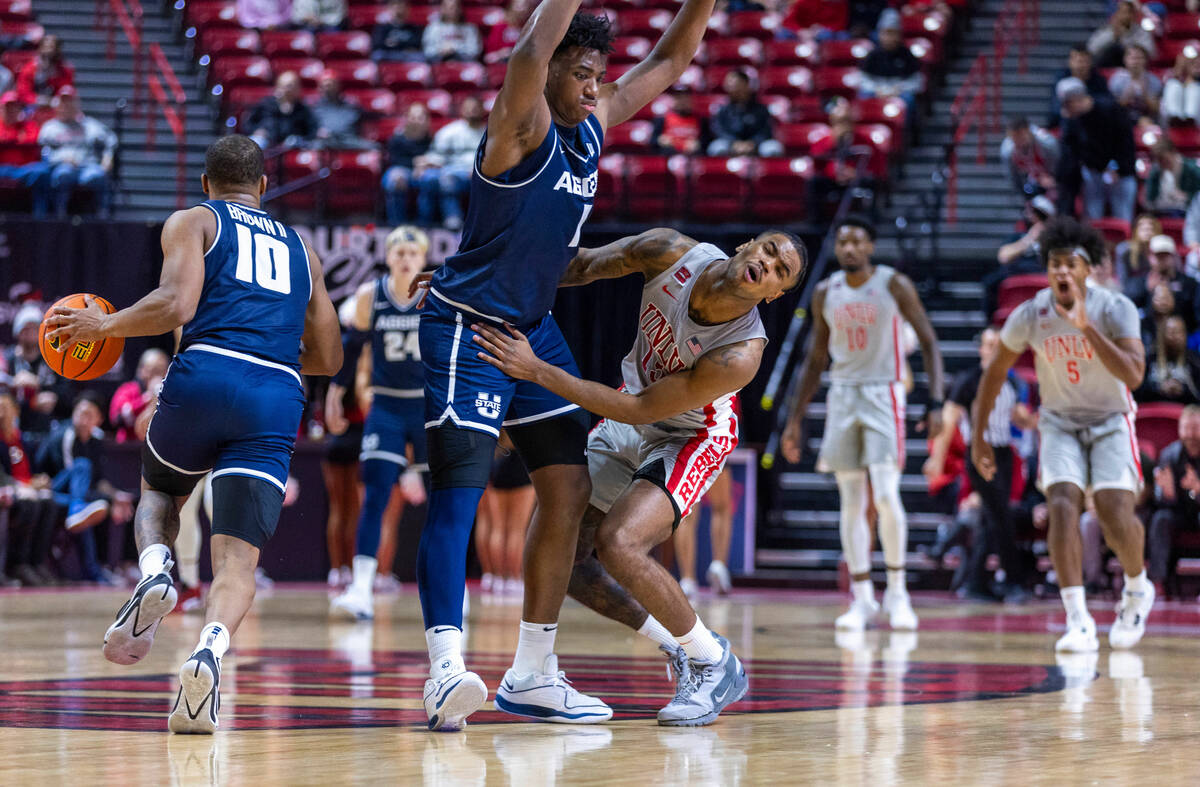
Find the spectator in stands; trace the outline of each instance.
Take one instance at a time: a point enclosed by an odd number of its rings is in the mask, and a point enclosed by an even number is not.
[[[490,29],[486,38],[483,49],[483,61],[489,64],[507,62],[525,24],[533,10],[532,0],[511,0],[505,11],[504,19]]]
[[[1104,245],[1104,250],[1099,261],[1092,265],[1087,281],[1088,285],[1111,290],[1115,292],[1123,292],[1122,282],[1117,275],[1113,245],[1106,241]]]
[[[432,142],[428,110],[420,102],[415,102],[407,108],[403,128],[395,133],[388,142],[389,166],[382,177],[388,223],[393,227],[408,222],[408,204],[410,191],[427,171],[435,168],[427,155]],[[422,209],[418,216],[419,223],[428,227],[433,221],[434,200],[430,199],[426,204],[421,204]]]
[[[474,61],[480,57],[481,45],[479,34],[475,26],[463,21],[461,0],[441,0],[438,11],[426,26],[422,39],[422,45],[426,59],[432,62],[440,62],[449,60]]]
[[[1132,222],[1137,193],[1134,139],[1127,113],[1109,100],[1091,96],[1083,82],[1073,77],[1066,77],[1056,87],[1064,118],[1058,178],[1061,187],[1064,181],[1073,182],[1077,176],[1082,185],[1086,216],[1093,219],[1112,216]],[[1073,211],[1074,195],[1069,188],[1060,188],[1059,210]],[[1112,163],[1116,165],[1114,173],[1109,170]]]
[[[1161,321],[1173,314],[1181,316],[1185,322],[1189,334],[1197,328],[1198,282],[1180,271],[1180,262],[1174,240],[1168,235],[1158,235],[1150,240],[1150,266],[1145,276],[1132,276],[1125,283],[1125,293],[1139,309],[1147,346],[1152,346]]]
[[[139,360],[134,379],[122,384],[115,392],[109,406],[109,421],[116,429],[116,441],[121,442],[135,440],[134,427],[139,415],[156,401],[157,391],[168,369],[169,358],[161,349],[151,348],[144,351]]]
[[[1158,215],[1183,216],[1196,194],[1200,192],[1200,167],[1195,160],[1181,155],[1168,136],[1164,134],[1152,146],[1154,163],[1147,177],[1145,199],[1148,206]]]
[[[1139,45],[1133,44],[1126,47],[1123,60],[1124,68],[1117,69],[1109,79],[1109,90],[1119,105],[1127,109],[1132,124],[1154,123],[1158,117],[1163,88],[1162,80],[1156,75],[1147,71],[1148,57],[1146,50]]]
[[[375,143],[360,136],[360,131],[363,112],[359,106],[346,100],[342,92],[340,81],[332,71],[324,71],[318,83],[319,97],[311,109],[317,124],[316,139],[322,147],[336,149],[375,149]]]
[[[236,0],[236,17],[240,26],[247,29],[274,29],[286,27],[291,23],[293,11],[292,0]]]
[[[815,173],[807,186],[807,198],[808,216],[811,220],[822,221],[828,204],[839,202],[846,187],[852,183],[857,174],[858,152],[854,149],[856,121],[852,104],[844,98],[839,97],[830,102],[827,118],[831,133],[817,139],[810,147],[809,154],[814,160]]]
[[[710,122],[710,130],[713,137],[707,151],[709,156],[740,156],[745,155],[776,156],[783,153],[782,144],[773,138],[772,120],[768,108],[758,100],[753,89],[749,75],[743,70],[735,69],[728,72],[724,79],[723,88],[729,100],[718,108]]]
[[[1121,65],[1125,50],[1130,46],[1141,46],[1150,57],[1156,56],[1157,50],[1152,34],[1141,27],[1139,14],[1136,3],[1127,1],[1119,3],[1106,25],[1096,30],[1088,40],[1087,47],[1099,68],[1109,68]]]
[[[20,425],[26,435],[34,439],[41,439],[50,429],[52,417],[66,414],[70,397],[71,383],[53,372],[43,358],[38,345],[38,331],[44,311],[34,303],[27,303],[18,310],[13,320],[12,330],[14,344],[0,352],[0,363],[11,377],[10,384],[21,410]]]
[[[1174,66],[1164,85],[1161,106],[1164,121],[1200,122],[1200,57],[1194,56],[1189,57],[1186,51],[1178,55]]]
[[[110,178],[117,142],[116,135],[100,122],[82,113],[75,89],[69,85],[60,90],[53,103],[55,116],[42,126],[38,140],[43,149],[43,159],[50,167],[50,190],[56,213],[60,218],[65,216],[73,192],[77,187],[92,192],[99,215],[108,216],[110,211]]]
[[[460,118],[445,126],[434,135],[429,158],[436,168],[425,172],[419,179],[419,201],[424,203],[420,209],[423,213],[430,209],[435,198],[440,205],[443,224],[448,229],[457,230],[462,227],[462,200],[468,191],[477,149],[486,129],[486,113],[480,99],[472,95],[463,100],[459,110]]]
[[[1187,347],[1188,336],[1186,324],[1180,315],[1171,315],[1165,319],[1147,358],[1145,379],[1134,397],[1139,401],[1169,401],[1184,404],[1200,404],[1200,354]]]
[[[1077,44],[1071,48],[1068,58],[1068,67],[1056,75],[1052,86],[1050,108],[1045,126],[1049,129],[1058,129],[1062,121],[1061,104],[1055,88],[1060,81],[1067,77],[1074,77],[1084,83],[1089,94],[1096,98],[1103,96],[1110,96],[1108,89],[1108,82],[1100,72],[1095,68],[1093,59],[1085,44]]]
[[[1007,165],[1014,188],[1025,199],[1044,193],[1053,201],[1056,197],[1056,183],[1054,175],[1059,157],[1059,143],[1057,138],[1049,132],[1031,124],[1025,116],[1016,116],[1009,121],[1006,137],[1001,144],[1000,153],[1002,161]]]
[[[1200,525],[1200,425],[1200,407],[1191,405],[1184,408],[1179,420],[1179,439],[1163,449],[1154,470],[1155,509],[1147,529],[1147,574],[1160,593],[1165,590],[1164,584],[1171,572],[1175,533],[1195,531]]]
[[[294,25],[312,32],[333,31],[340,29],[344,23],[347,11],[347,0],[293,0],[292,9],[292,19]]]
[[[671,93],[671,105],[667,112],[655,118],[652,135],[656,149],[663,154],[694,154],[703,149],[705,132],[703,124],[694,112],[693,94],[687,89],[673,89]]]
[[[298,75],[292,71],[286,71],[277,77],[273,95],[265,98],[249,112],[245,125],[248,135],[264,148],[282,145],[289,147],[301,146],[317,133],[317,121],[311,110],[301,99],[301,83]]]
[[[48,106],[63,88],[74,85],[74,68],[63,58],[60,38],[54,35],[46,35],[39,44],[36,58],[31,59],[21,70],[16,81],[16,90],[21,101],[28,105]]]
[[[1131,238],[1118,244],[1115,253],[1115,274],[1122,283],[1128,282],[1131,276],[1143,276],[1150,266],[1150,242],[1154,237],[1162,234],[1162,225],[1158,218],[1150,214],[1141,214],[1135,221]]]
[[[1193,276],[1200,276],[1200,195],[1192,198],[1184,218],[1183,235],[1183,242],[1188,251],[1186,262],[1186,271]]]
[[[886,97],[897,96],[903,99],[908,106],[910,118],[914,118],[916,97],[922,90],[924,81],[919,62],[906,45],[902,37],[901,19],[899,13],[892,9],[887,9],[880,16],[878,27],[879,44],[864,58],[861,66],[862,78],[858,94],[863,97]]]
[[[40,125],[26,112],[15,91],[9,91],[0,96],[0,172],[0,178],[13,179],[30,190],[32,198],[32,213],[34,217],[44,217],[49,213],[50,191],[50,170],[48,165],[40,159],[40,152],[37,147]]]
[[[9,393],[0,393],[0,487],[7,487],[9,510],[8,534],[10,559],[13,565],[12,575],[23,585],[34,587],[53,584],[58,580],[47,564],[58,512],[50,493],[50,480],[46,475],[33,475],[30,453],[18,426],[19,410],[14,398]],[[0,577],[4,572],[4,544],[0,542]],[[0,489],[0,505],[6,490]]]
[[[983,277],[981,283],[983,288],[982,309],[986,319],[990,319],[997,309],[997,295],[1000,283],[1008,277],[1020,274],[1041,273],[1046,269],[1040,258],[1039,240],[1046,220],[1056,215],[1055,205],[1044,195],[1039,195],[1026,204],[1024,211],[1027,230],[1024,234],[1016,237],[998,250],[997,257],[999,267]]]
[[[378,61],[410,61],[417,62],[425,60],[421,42],[423,32],[421,26],[409,22],[409,5],[407,0],[391,0],[388,5],[388,15],[386,20],[378,23],[372,32],[372,57]]]

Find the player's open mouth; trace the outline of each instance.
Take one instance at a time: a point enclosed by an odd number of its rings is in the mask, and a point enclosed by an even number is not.
[[[757,283],[761,277],[761,270],[756,264],[749,264],[746,269],[745,278],[752,283]]]

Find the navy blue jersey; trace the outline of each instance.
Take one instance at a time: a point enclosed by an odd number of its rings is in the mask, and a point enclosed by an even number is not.
[[[423,370],[418,333],[420,314],[416,307],[419,298],[413,298],[406,306],[394,300],[389,288],[390,276],[385,276],[375,282],[370,321],[372,356],[371,388],[377,394],[417,399],[423,395]]]
[[[295,369],[299,368],[300,343],[312,286],[307,250],[295,230],[274,219],[263,210],[214,199],[200,204],[213,212],[217,220],[217,235],[204,257],[205,271],[203,288],[194,317],[184,326],[180,351],[194,345],[203,345],[246,354]]]
[[[538,148],[517,166],[495,179],[482,176],[480,169],[487,134],[477,150],[461,247],[433,276],[432,293],[453,306],[517,325],[528,325],[544,317],[552,308],[558,283],[578,248],[581,229],[592,207],[603,134],[599,121],[593,115],[575,128],[552,126]]]

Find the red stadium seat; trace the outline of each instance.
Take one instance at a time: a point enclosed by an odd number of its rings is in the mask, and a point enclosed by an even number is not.
[[[775,138],[783,145],[786,153],[794,155],[806,154],[818,140],[830,135],[831,131],[827,123],[787,123],[776,126],[774,133]]]
[[[800,42],[784,40],[772,40],[765,43],[765,61],[774,66],[804,65],[815,65],[817,61],[818,48],[811,42]]]
[[[335,59],[324,62],[325,70],[332,72],[340,80],[342,87],[371,87],[376,85],[378,80],[378,66],[374,61],[367,59],[354,60],[342,59]]]
[[[463,18],[466,23],[474,25],[479,28],[481,36],[486,37],[488,29],[504,21],[504,9],[497,7],[487,7],[471,6],[463,8]]]
[[[792,97],[814,92],[814,81],[813,74],[808,68],[801,66],[770,66],[762,70],[758,84],[761,92]]]
[[[504,78],[507,72],[507,63],[494,63],[486,66],[486,73],[487,71],[486,81],[489,87],[499,89],[503,84]]]
[[[608,153],[601,157],[597,174],[597,188],[590,218],[601,220],[613,218],[618,216],[626,198],[624,172],[626,166],[624,156],[618,153]]]
[[[273,78],[272,64],[265,58],[260,56],[237,56],[221,58],[213,62],[209,72],[209,80],[211,84],[221,84],[227,89],[235,86],[254,85],[270,85]]]
[[[29,21],[0,21],[0,33],[11,38],[20,38],[35,46],[41,41],[45,34],[45,29],[40,23]]]
[[[31,0],[0,0],[0,20],[7,21],[31,21],[34,17]]]
[[[630,215],[644,221],[665,219],[676,215],[684,194],[684,185],[678,174],[678,164],[674,169],[669,164],[669,159],[662,156],[626,156],[626,198],[624,203]],[[671,157],[685,161],[686,157]]]
[[[260,85],[246,85],[225,89],[222,95],[225,117],[234,117],[240,121],[245,112],[273,93],[273,87]]]
[[[924,69],[930,69],[937,65],[941,60],[941,52],[937,44],[929,39],[921,37],[907,40],[906,44],[913,55],[921,64]]]
[[[1175,39],[1189,39],[1200,36],[1200,14],[1192,13],[1169,13],[1165,21],[1165,33],[1168,38]]]
[[[372,122],[369,126],[364,123],[364,136],[385,144],[394,135],[402,131],[405,124],[405,117],[398,115],[389,116]]]
[[[428,24],[433,15],[437,13],[437,5],[417,6],[413,5],[409,9],[408,21],[412,24],[423,27]]]
[[[1183,218],[1171,217],[1160,217],[1163,233],[1172,237],[1176,242],[1177,246],[1183,246],[1183,227],[1185,222]]]
[[[923,36],[931,38],[944,38],[948,31],[948,26],[945,20],[940,14],[934,13],[926,14],[912,14],[902,16],[902,32],[905,37],[918,36]]]
[[[296,73],[300,80],[303,87],[308,88],[315,87],[325,69],[325,65],[318,59],[307,57],[297,57],[288,56],[271,58],[271,67],[275,74],[279,75],[286,71],[292,71]]]
[[[632,120],[616,126],[607,130],[604,141],[604,148],[605,152],[622,153],[649,153],[653,144],[653,122],[644,120]]]
[[[874,152],[869,163],[869,170],[874,177],[881,179],[887,178],[891,158],[894,152],[894,137],[891,128],[884,124],[859,124],[855,129],[855,144],[870,146]]]
[[[457,92],[473,90],[478,91],[485,87],[485,82],[487,74],[485,69],[481,64],[474,62],[448,62],[433,65],[432,83],[441,89]]]
[[[345,97],[368,113],[375,115],[389,115],[395,112],[396,104],[395,94],[389,90],[377,88],[353,88],[345,91]]]
[[[280,187],[316,175],[320,167],[319,155],[316,151],[306,150],[291,150],[282,155],[282,172],[271,172],[274,168],[269,164],[267,173],[275,175],[273,186]],[[324,184],[317,182],[280,196],[279,199],[283,205],[291,209],[312,210],[316,205],[317,189],[322,188]]]
[[[809,95],[790,98],[783,96],[764,95],[759,97],[777,119],[793,122],[823,122],[828,118],[824,100],[818,95]]]
[[[1092,219],[1088,222],[1091,226],[1102,234],[1107,241],[1115,245],[1127,240],[1131,237],[1131,227],[1129,222],[1123,219],[1111,217]]]
[[[231,28],[211,28],[206,30],[199,36],[200,40],[197,49],[197,54],[206,54],[213,58],[228,56],[249,55],[255,55],[259,53],[260,45],[260,38],[258,33],[252,30],[243,30]]]
[[[260,36],[262,54],[269,58],[289,56],[294,57],[311,57],[315,51],[315,36],[309,31],[261,31]]]
[[[419,62],[385,62],[379,64],[379,76],[378,81],[381,86],[391,90],[404,90],[425,88],[431,85],[432,75],[432,69],[428,64]]]
[[[1167,132],[1171,140],[1184,155],[1194,157],[1200,154],[1200,129],[1194,126],[1178,126],[1169,128]]]
[[[854,39],[852,40],[830,40],[822,42],[820,46],[820,64],[827,66],[855,66],[874,49],[874,44],[868,39]]]
[[[184,6],[185,19],[187,24],[201,30],[213,27],[239,27],[235,3],[231,0],[193,0]]]
[[[0,54],[0,64],[12,71],[14,75],[19,73],[26,63],[36,58],[36,50],[19,50],[11,49]]]
[[[671,11],[647,9],[621,10],[617,17],[617,28],[623,36],[641,36],[656,40],[669,25],[673,17]]]
[[[822,67],[814,73],[814,88],[824,96],[838,95],[849,98],[856,97],[861,81],[861,74],[857,68],[851,67]]]
[[[335,59],[353,59],[369,57],[371,52],[371,38],[369,34],[363,31],[351,31],[347,32],[323,32],[316,35],[316,56],[324,60]]]
[[[1149,441],[1159,452],[1169,444],[1179,439],[1178,424],[1183,408],[1182,404],[1167,402],[1151,402],[1139,404],[1136,416],[1135,426],[1138,438]]]
[[[613,42],[613,50],[609,55],[608,64],[635,64],[644,60],[653,47],[653,41],[645,37],[633,36],[617,37]]]
[[[764,41],[774,39],[780,23],[780,18],[776,15],[768,12],[754,11],[740,11],[729,14],[728,19],[728,31],[731,36],[740,37],[753,37]]]
[[[326,208],[334,213],[375,213],[382,172],[382,160],[379,151],[329,151],[330,178],[326,181],[327,187]]]
[[[1200,41],[1194,38],[1186,40],[1176,39],[1170,39],[1159,42],[1157,57],[1152,60],[1152,67],[1168,68],[1173,66],[1179,55],[1183,54],[1190,58],[1200,56]]]
[[[696,64],[690,64],[684,71],[678,80],[674,83],[673,88],[677,90],[685,90],[693,92],[704,91],[709,85],[707,71]],[[716,69],[727,69],[730,67],[724,66],[717,66]]]
[[[387,4],[363,4],[351,3],[347,11],[347,24],[349,28],[364,30],[372,30],[376,24],[387,19]]]
[[[737,221],[745,214],[748,203],[748,180],[753,161],[750,157],[717,158],[705,157],[688,158],[685,169],[688,187],[688,212],[693,218],[718,222]]]
[[[17,166],[41,160],[41,147],[35,142],[21,143],[9,142],[0,147],[0,164],[12,166]]]
[[[813,174],[813,163],[808,157],[789,159],[760,159],[750,173],[749,200],[751,214],[759,221],[778,221],[795,222],[803,219],[805,215],[805,200],[807,185]]]
[[[992,316],[992,324],[1001,324],[1011,311],[1023,302],[1034,296],[1037,292],[1049,286],[1046,274],[1024,274],[1007,277],[999,285],[997,291],[997,310]]]
[[[706,46],[707,62],[712,65],[752,66],[758,66],[763,62],[764,48],[760,40],[752,38],[715,39]]]
[[[453,109],[452,96],[445,90],[406,90],[397,92],[396,96],[397,104],[397,111],[402,114],[410,104],[417,102],[424,104],[432,116],[448,117]]]
[[[901,136],[906,125],[907,106],[903,99],[896,97],[888,98],[861,98],[854,101],[853,106],[857,121],[865,123],[882,123],[888,125],[897,137]]]

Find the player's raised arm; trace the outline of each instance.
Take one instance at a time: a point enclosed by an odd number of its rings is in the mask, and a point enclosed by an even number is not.
[[[509,59],[504,81],[488,118],[487,140],[482,163],[483,174],[489,176],[498,175],[517,165],[538,146],[549,129],[552,119],[545,91],[550,62],[580,5],[580,0],[542,0],[526,23]]]
[[[306,311],[304,332],[302,336],[302,351],[300,356],[301,372],[307,375],[334,375],[342,368],[343,352],[338,317],[324,284],[322,265],[314,250],[306,244],[312,283],[312,290]]]
[[[601,89],[596,116],[606,128],[624,122],[677,81],[687,68],[696,54],[714,8],[714,0],[686,0],[665,32],[647,57],[614,83],[605,84]]]
[[[690,249],[697,245],[696,241],[674,230],[666,228],[654,228],[635,236],[627,237],[595,249],[579,249],[560,282],[560,287],[578,286],[602,279],[618,278],[633,273],[642,273],[648,280],[668,269]]]
[[[985,439],[988,422],[996,400],[1005,382],[1009,371],[1020,356],[1019,352],[1013,351],[1002,340],[998,344],[996,354],[984,371],[972,409],[971,450],[971,461],[984,479],[990,481],[996,473],[994,453],[992,448]]]
[[[889,284],[889,290],[895,299],[900,312],[916,332],[921,349],[924,367],[929,376],[928,391],[930,401],[928,411],[930,435],[937,434],[940,429],[940,410],[943,404],[944,390],[944,364],[935,332],[911,280],[902,274],[895,274]]]
[[[196,207],[173,213],[164,225],[161,237],[164,259],[158,287],[129,307],[109,315],[93,303],[82,309],[57,308],[52,312],[54,329],[47,332],[47,338],[63,340],[64,344],[113,337],[154,336],[171,332],[191,320],[200,298],[204,280],[204,254],[208,243],[216,235],[216,222],[211,211]]]
[[[785,458],[792,463],[799,462],[803,449],[803,422],[808,406],[820,385],[820,376],[829,364],[830,328],[824,317],[824,306],[827,282],[821,282],[815,290],[810,309],[814,320],[812,339],[800,370],[797,390],[782,437],[781,445]]]

